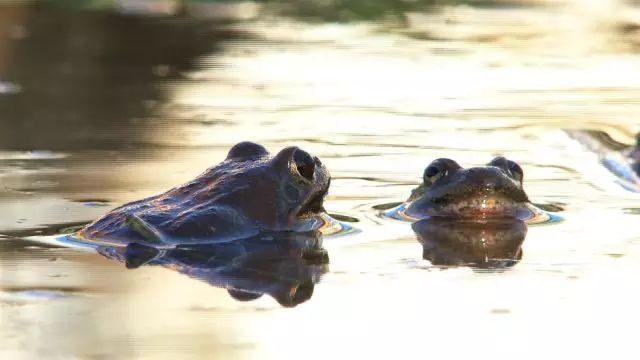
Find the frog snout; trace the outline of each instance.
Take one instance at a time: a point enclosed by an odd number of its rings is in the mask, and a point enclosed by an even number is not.
[[[509,186],[510,181],[505,176],[499,169],[495,168],[472,168],[467,170],[468,172],[468,178],[470,182],[479,187],[489,190],[494,190],[502,188]]]

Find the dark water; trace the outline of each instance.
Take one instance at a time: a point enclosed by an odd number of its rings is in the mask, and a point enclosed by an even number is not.
[[[422,1],[258,3],[146,1],[37,3],[19,2],[0,5],[0,340],[0,359],[241,358],[315,358],[425,356],[521,357],[599,356],[632,358],[636,347],[633,326],[638,321],[640,238],[636,228],[640,197],[620,186],[593,153],[562,131],[567,128],[602,130],[619,143],[631,144],[638,125],[640,86],[640,10],[632,2],[575,0],[538,2]],[[344,216],[355,231],[322,238],[330,260],[328,266],[301,264],[286,257],[269,263],[258,278],[267,295],[251,301],[236,301],[249,294],[229,294],[223,283],[203,280],[202,259],[171,253],[156,265],[130,269],[87,248],[68,248],[41,242],[43,236],[95,219],[119,204],[157,193],[188,180],[223,159],[229,147],[241,140],[258,141],[274,152],[293,143],[320,157],[333,174],[332,187],[326,203],[329,212]],[[432,159],[452,157],[465,166],[482,164],[501,153],[521,163],[525,173],[525,188],[533,202],[559,213],[561,223],[529,226],[525,238],[519,225],[483,230],[482,247],[456,248],[459,240],[474,240],[478,229],[437,236],[442,228],[409,224],[381,217],[377,206],[404,200]],[[217,281],[234,269],[213,269]],[[488,247],[502,262],[482,258]]]

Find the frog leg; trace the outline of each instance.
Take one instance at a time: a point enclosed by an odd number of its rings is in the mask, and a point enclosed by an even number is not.
[[[131,215],[126,218],[126,223],[130,230],[142,236],[146,240],[151,243],[156,244],[162,244],[166,242],[164,236],[154,227],[143,219],[136,215]]]

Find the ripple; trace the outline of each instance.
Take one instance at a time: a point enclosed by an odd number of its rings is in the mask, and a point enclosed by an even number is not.
[[[110,206],[110,201],[105,199],[78,199],[74,200],[70,200],[73,202],[80,203],[86,206],[91,207],[103,207]]]
[[[624,208],[622,209],[621,209],[624,213],[629,214],[636,215],[640,215],[640,208]]]
[[[404,204],[402,203],[404,202],[389,202],[391,203],[386,203],[375,205],[374,204],[373,209],[378,210],[387,210],[398,207]]]
[[[534,206],[539,209],[548,212],[561,212],[565,210],[565,208],[563,208],[567,205],[563,203],[533,203]]]
[[[564,218],[557,214],[550,212],[545,211],[541,209],[535,208],[538,210],[533,213],[535,216],[524,221],[529,225],[537,225],[552,224],[560,222],[564,220]]]
[[[78,293],[82,291],[81,289],[69,288],[45,288],[10,288],[0,289],[0,303],[16,305],[24,305],[28,304],[53,301],[67,299],[76,297]]]
[[[20,93],[22,91],[22,87],[20,85],[13,83],[4,81],[0,81],[0,94],[9,95]]]
[[[41,160],[62,159],[68,157],[69,155],[65,153],[51,151],[45,150],[32,150],[30,151],[16,152],[0,151],[0,160]]]
[[[378,213],[380,217],[390,219],[402,221],[407,222],[415,222],[421,219],[410,217],[406,212],[407,207],[407,203],[393,203],[388,203],[375,206],[374,205],[374,209],[379,210],[383,210]]]
[[[344,214],[333,212],[327,214],[329,215],[329,216],[341,222],[345,222],[354,223],[361,221],[358,218],[354,217]]]
[[[323,223],[319,230],[323,235],[328,236],[334,236],[347,234],[355,232],[355,228],[346,222],[339,220],[341,218],[345,218],[345,216],[338,215],[337,219],[332,216],[334,215],[325,214],[321,214],[320,218]],[[346,217],[350,220],[354,219],[356,223],[358,220],[354,218]]]
[[[374,206],[373,208],[377,210],[382,210],[377,213],[378,217],[406,222],[415,222],[421,220],[421,219],[413,217],[406,213],[407,203],[401,203],[393,207],[388,207],[397,203],[388,203]],[[530,211],[528,214],[521,219],[522,220],[529,225],[537,225],[557,223],[563,220],[561,216],[552,212],[543,209],[531,203],[528,207]],[[542,205],[544,208],[551,209],[562,209],[562,208],[553,204]]]

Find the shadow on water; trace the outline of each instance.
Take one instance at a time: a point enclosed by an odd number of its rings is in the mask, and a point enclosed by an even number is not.
[[[217,52],[222,41],[238,37],[237,33],[217,27],[214,23],[180,16],[164,17],[149,17],[126,15],[105,11],[86,11],[48,4],[29,5],[0,6],[0,33],[7,34],[0,41],[0,81],[16,85],[16,91],[0,95],[0,148],[12,150],[48,149],[53,150],[122,149],[152,141],[158,128],[153,112],[155,105],[167,100],[168,84],[183,79],[182,73],[195,68],[194,62],[199,56]]]
[[[521,248],[527,234],[527,225],[519,220],[508,220],[483,223],[454,221],[431,218],[412,224],[412,228],[416,235],[417,239],[423,246],[423,258],[438,266],[468,266],[481,269],[502,269],[512,267],[522,259],[522,252]]]
[[[98,246],[97,251],[105,257],[123,262],[129,270],[145,265],[160,265],[217,287],[226,288],[233,299],[241,301],[248,301],[257,299],[266,294],[272,297],[285,307],[292,307],[311,299],[315,285],[320,280],[320,276],[327,271],[328,256],[326,251],[322,246],[322,237],[318,231],[302,233],[270,233],[231,242],[189,245],[181,245],[166,251],[137,243],[131,243],[123,247],[109,246]]]

